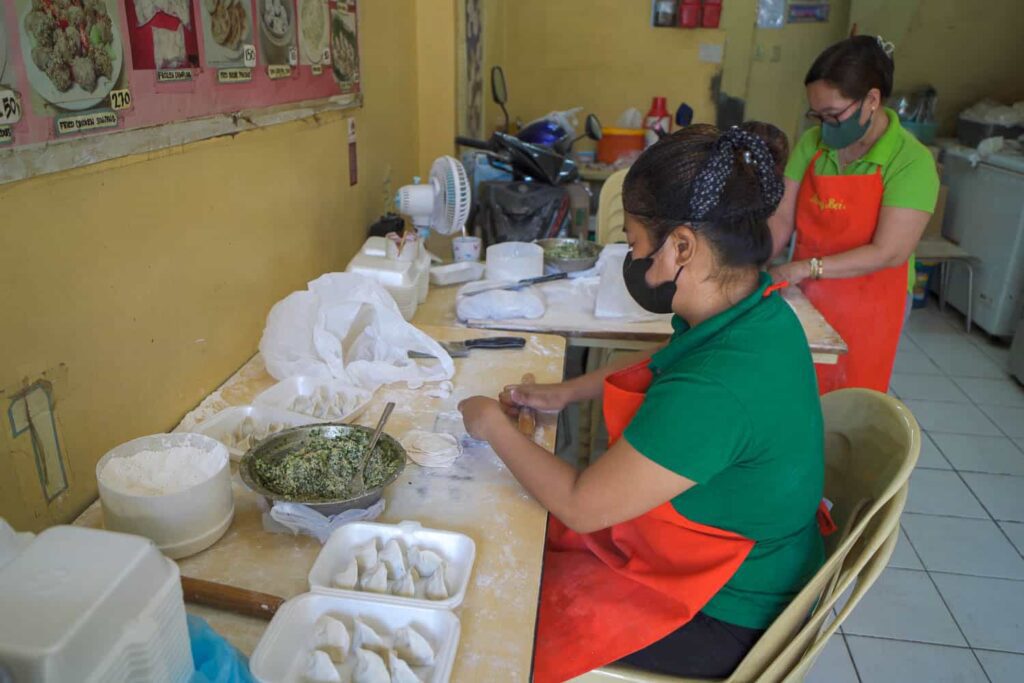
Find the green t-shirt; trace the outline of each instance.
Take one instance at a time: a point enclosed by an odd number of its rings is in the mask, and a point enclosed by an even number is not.
[[[641,406],[623,435],[627,442],[646,457],[697,484],[671,501],[676,510],[691,521],[735,532],[756,542],[737,572],[702,610],[711,617],[749,628],[767,628],[824,562],[823,542],[816,521],[816,510],[823,494],[823,421],[809,345],[796,315],[778,293],[762,296],[771,279],[763,273],[759,290],[730,309],[690,329],[678,318],[672,319],[676,331],[667,347],[654,354],[650,364],[656,375]]]
[[[883,185],[882,206],[916,209],[930,213],[934,212],[938,196],[940,182],[932,153],[908,131],[902,127],[895,111],[885,108],[890,125],[865,155],[840,170],[838,152],[821,143],[821,126],[814,126],[803,134],[791,154],[785,169],[785,177],[801,183],[809,163],[820,148],[824,151],[815,165],[815,172],[820,175],[871,175],[881,166]],[[915,279],[913,254],[908,275],[910,292]]]

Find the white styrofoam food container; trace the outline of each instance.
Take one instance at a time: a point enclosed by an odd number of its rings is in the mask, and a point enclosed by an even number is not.
[[[368,238],[362,247],[360,253],[372,256],[382,257],[386,256],[388,241],[385,237],[377,236],[373,236]]]
[[[303,376],[293,376],[278,383],[256,396],[253,403],[259,406],[266,406],[295,413],[306,414],[325,421],[340,422],[353,420],[361,414],[372,400],[373,394],[365,389],[337,379],[328,379]],[[345,408],[337,415],[317,415],[296,409],[294,403],[299,398],[307,399],[322,394],[333,396],[341,395]]]
[[[359,274],[375,280],[384,286],[393,287],[416,286],[419,270],[415,261],[403,261],[380,256],[372,256],[361,253],[354,256],[346,268],[347,272]]]
[[[173,433],[146,436],[121,444],[104,455],[96,465],[96,475],[105,527],[110,530],[139,535],[151,539],[164,554],[174,559],[188,557],[212,545],[225,533],[233,518],[233,499],[231,485],[230,458],[224,445],[205,435],[193,433]],[[130,456],[143,451],[168,449],[175,447],[201,448],[210,458],[216,458],[223,463],[212,476],[187,489],[163,495],[141,495],[128,493],[111,487],[104,482],[102,470],[111,459]]]
[[[303,668],[309,655],[315,648],[314,636],[316,623],[321,616],[328,615],[341,620],[352,635],[353,621],[357,617],[376,631],[390,647],[395,629],[411,627],[427,640],[435,652],[434,666],[412,668],[425,683],[442,683],[449,680],[454,663],[460,635],[460,622],[450,611],[393,605],[308,592],[286,601],[277,612],[264,633],[250,659],[250,672],[262,683],[299,683],[302,679]],[[356,656],[352,653],[340,667],[343,681],[347,681]]]
[[[84,683],[119,683],[126,682],[183,683],[191,678],[194,669],[177,564],[160,554],[151,542],[141,537],[80,527],[58,526],[45,530],[0,573],[0,680],[5,669],[18,683],[73,681]]]
[[[283,429],[311,424],[321,421],[314,417],[263,405],[229,407],[217,413],[208,419],[194,426],[190,431],[208,436],[222,443],[227,449],[233,460],[240,460],[248,449],[237,444],[234,435],[239,426],[248,418],[252,420],[255,430],[259,433],[266,433],[269,437],[271,426],[281,425]]]
[[[513,281],[542,276],[544,271],[544,249],[537,244],[521,242],[506,242],[489,246],[486,251],[486,279],[496,281]]]
[[[342,526],[331,534],[318,556],[309,574],[309,585],[312,592],[377,601],[392,605],[420,606],[437,609],[453,609],[463,602],[475,559],[475,542],[469,537],[461,533],[423,528],[418,522],[404,521],[396,525],[366,522],[356,522]],[[350,563],[357,549],[372,541],[376,541],[379,550],[391,538],[397,538],[405,554],[411,546],[433,551],[446,561],[445,581],[450,597],[445,600],[430,600],[425,597],[423,590],[424,578],[417,582],[415,598],[335,588],[332,584],[332,577]]]
[[[464,261],[440,266],[436,266],[430,269],[430,277],[433,284],[440,286],[454,285],[476,280],[483,276],[485,268],[483,263],[476,261]]]

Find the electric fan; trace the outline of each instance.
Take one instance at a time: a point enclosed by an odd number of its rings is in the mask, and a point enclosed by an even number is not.
[[[398,191],[395,202],[399,212],[408,216],[423,238],[431,228],[442,235],[449,235],[464,230],[470,209],[471,195],[469,181],[463,165],[453,157],[443,156],[434,161],[427,184],[419,184],[419,178],[414,179],[416,184],[403,186]]]

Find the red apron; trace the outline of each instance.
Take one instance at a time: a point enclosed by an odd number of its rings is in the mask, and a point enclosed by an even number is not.
[[[848,353],[840,356],[836,365],[815,365],[821,395],[843,387],[861,387],[887,392],[905,311],[908,276],[905,264],[853,278],[806,280],[800,283],[801,289],[848,345]],[[880,167],[874,174],[858,175],[819,176],[815,172],[816,161],[823,151],[819,150],[807,168],[797,197],[795,260],[829,256],[869,244],[872,240],[877,226],[883,193],[883,185]]]
[[[654,643],[686,624],[730,580],[755,543],[737,534],[692,522],[679,515],[668,501],[640,517],[595,533],[583,534],[573,532],[553,516],[549,518],[534,664],[535,683],[559,683],[610,663]],[[653,377],[646,362],[610,375],[605,381],[603,406],[610,444],[616,442],[640,406]]]

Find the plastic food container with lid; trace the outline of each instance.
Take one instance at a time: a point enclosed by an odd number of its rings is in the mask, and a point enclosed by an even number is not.
[[[230,474],[230,460],[226,447],[211,437],[193,433],[173,433],[141,437],[114,448],[101,458],[95,467],[105,527],[110,530],[144,536],[152,540],[165,555],[174,559],[190,556],[212,545],[226,532],[233,518],[233,503]],[[221,466],[208,478],[186,489],[162,495],[133,494],[114,488],[104,481],[103,469],[112,459],[131,456],[144,451],[165,450],[177,447],[198,448]]]
[[[544,274],[544,249],[536,244],[523,242],[506,242],[489,246],[486,251],[486,279],[494,281],[516,281],[540,276]]]

